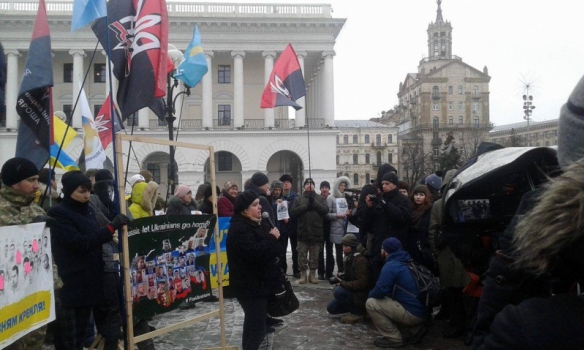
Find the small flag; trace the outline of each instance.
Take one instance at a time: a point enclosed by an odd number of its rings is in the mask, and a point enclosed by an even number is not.
[[[77,164],[62,148],[59,153],[59,146],[56,142],[50,146],[50,165],[58,167],[66,171],[75,170],[80,170]],[[58,161],[57,158],[57,153],[58,155]]]
[[[182,80],[189,88],[193,88],[199,83],[202,78],[208,71],[207,61],[205,57],[201,43],[201,39],[198,28],[195,24],[195,26],[193,38],[186,50],[183,59],[177,69],[176,73],[174,74],[174,78]]]
[[[291,106],[297,110],[303,108],[295,102],[306,94],[305,83],[297,56],[290,43],[288,45],[277,60],[261,98],[261,108],[273,108],[279,106]]]
[[[47,19],[45,1],[40,0],[24,71],[16,106],[16,110],[21,119],[18,130],[16,152],[16,156],[29,159],[40,169],[45,165],[49,158],[49,149],[53,139],[51,126],[52,112],[51,107],[53,79],[53,70],[50,35]]]
[[[119,121],[117,110],[117,107],[114,103],[114,118],[111,117],[111,100],[109,94],[95,118],[95,123],[103,149],[106,149],[112,141],[112,119],[114,124],[114,133],[116,133],[123,128],[122,127]]]
[[[86,169],[102,169],[106,157],[96,125],[87,100],[84,90],[83,88],[80,95],[79,103],[82,115],[82,122],[84,133],[84,145],[85,165]]]
[[[78,170],[79,168],[77,164],[64,150],[77,135],[77,132],[57,117],[53,115],[53,130],[55,142],[50,147],[50,166],[56,166],[67,171],[74,170]],[[58,154],[58,160],[56,159]]]
[[[98,18],[104,17],[107,15],[106,0],[74,0],[73,7],[73,14],[72,19],[71,32],[84,27]]]

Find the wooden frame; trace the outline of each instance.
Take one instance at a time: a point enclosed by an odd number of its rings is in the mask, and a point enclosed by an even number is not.
[[[135,343],[142,341],[174,331],[211,318],[219,316],[220,320],[221,347],[211,349],[223,349],[232,350],[239,349],[239,347],[227,347],[225,336],[225,324],[224,303],[222,285],[222,268],[217,268],[218,280],[219,309],[148,333],[135,337],[133,333],[133,321],[132,316],[133,302],[130,288],[124,288],[124,296],[126,309],[127,333],[127,349],[134,349]],[[209,163],[212,191],[213,213],[217,216],[217,199],[215,174],[214,150],[213,146],[209,146],[137,136],[117,134],[115,140],[118,186],[118,190],[121,195],[125,193],[125,184],[119,180],[124,178],[124,169],[122,141],[132,141],[136,142],[172,146],[209,151]],[[127,231],[127,227],[124,225],[124,231],[121,238],[123,243],[122,259],[121,264],[124,281],[124,286],[130,286],[130,262]],[[215,241],[216,247],[220,247],[218,223],[215,226]],[[125,215],[127,210],[125,201],[120,199],[120,212]],[[216,256],[218,264],[221,264],[220,253],[220,249],[216,249]]]

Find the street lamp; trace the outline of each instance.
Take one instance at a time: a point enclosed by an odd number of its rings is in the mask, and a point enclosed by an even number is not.
[[[168,47],[168,55],[174,64],[174,69],[168,73],[167,80],[167,92],[165,104],[166,120],[168,125],[169,135],[169,140],[173,142],[174,136],[174,121],[176,120],[175,113],[175,106],[177,98],[182,94],[190,95],[190,90],[187,86],[185,91],[181,91],[173,97],[174,89],[179,86],[179,81],[173,77],[177,67],[183,59],[183,53],[173,45],[169,44]],[[177,165],[175,159],[175,147],[170,145],[169,154],[170,159],[168,175],[169,177],[168,183],[170,187],[171,193],[174,193],[176,186],[176,182],[175,182],[177,170]]]
[[[533,99],[533,95],[529,95],[529,86],[527,86],[526,94],[524,95],[523,96],[524,104],[523,102],[524,115],[524,119],[527,120],[527,131],[528,145],[526,146],[530,146],[530,139],[531,139],[530,135],[529,124],[531,117],[530,117],[533,112],[533,109],[535,109],[535,107],[532,103]]]

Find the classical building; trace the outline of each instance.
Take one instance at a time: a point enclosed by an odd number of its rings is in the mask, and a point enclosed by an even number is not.
[[[453,39],[451,23],[443,19],[441,8],[441,0],[438,0],[437,16],[435,22],[429,24],[427,31],[428,57],[422,59],[419,63],[417,72],[406,74],[405,79],[399,84],[398,105],[384,115],[379,122],[399,127],[398,140],[401,152],[398,170],[401,178],[414,182],[438,169],[444,141],[448,135],[452,134],[463,159],[470,157],[480,142],[488,139],[488,131],[492,128],[489,115],[489,83],[490,79],[487,68],[479,70],[464,62],[461,57],[452,54]]]
[[[192,38],[194,26],[198,25],[209,69],[201,83],[190,91],[190,96],[181,95],[177,98],[175,123],[179,141],[214,146],[217,165],[217,182],[221,187],[226,180],[235,180],[240,184],[257,171],[265,172],[271,180],[290,172],[300,184],[310,168],[315,181],[333,178],[338,170],[333,158],[336,137],[334,105],[334,43],[346,19],[333,18],[331,5],[208,3],[167,1],[170,23],[169,42],[183,52]],[[46,0],[52,42],[54,78],[53,101],[55,111],[60,110],[70,116],[82,81],[91,107],[96,114],[108,92],[108,78],[105,52],[89,27],[70,33],[73,0]],[[8,69],[6,113],[0,129],[1,148],[0,159],[1,163],[14,155],[18,116],[15,110],[16,98],[29,46],[38,2],[30,0],[1,0],[0,5],[0,40],[4,47]],[[260,109],[260,97],[275,61],[289,42],[295,49],[306,80],[306,97],[298,101],[304,108],[296,112],[290,108]],[[130,157],[128,171],[132,174],[142,169],[150,169],[164,188],[168,182],[169,147],[134,143],[131,148],[125,143],[123,152]],[[195,187],[208,179],[208,152],[179,149],[175,152],[179,182]],[[166,122],[158,119],[151,111],[144,109],[126,121],[126,133],[157,138],[168,139]],[[66,151],[76,159],[82,151],[81,136]],[[72,126],[81,128],[80,112],[75,110]],[[310,142],[313,150],[310,159],[305,126],[310,128]],[[112,150],[108,147],[108,163],[112,158]]]
[[[542,121],[521,122],[503,125],[494,127],[489,133],[489,137],[490,141],[500,144],[506,147],[521,146],[557,146],[557,141],[558,119]]]
[[[337,176],[346,176],[350,178],[353,183],[353,188],[360,188],[364,185],[369,184],[375,177],[379,166],[384,163],[397,164],[399,155],[397,144],[397,127],[392,127],[382,124],[370,121],[358,120],[336,120],[335,125],[339,130],[337,137],[337,151],[336,156],[337,172]]]

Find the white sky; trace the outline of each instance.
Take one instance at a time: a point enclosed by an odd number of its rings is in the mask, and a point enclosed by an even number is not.
[[[528,82],[534,87],[529,91],[534,97],[535,110],[531,118],[538,121],[558,118],[560,108],[584,73],[584,28],[583,24],[584,0],[442,0],[443,18],[453,25],[453,54],[462,57],[464,62],[480,70],[487,65],[490,77],[490,107],[491,121],[497,125],[523,121],[523,85]],[[427,26],[436,19],[436,0],[304,0],[299,3],[327,3],[333,5],[333,17],[348,19],[337,40],[334,62],[335,82],[335,119],[372,119],[396,105],[398,88],[408,72],[417,72],[418,61],[427,55]],[[211,2],[297,3],[293,1],[277,0],[266,1],[216,0]]]

